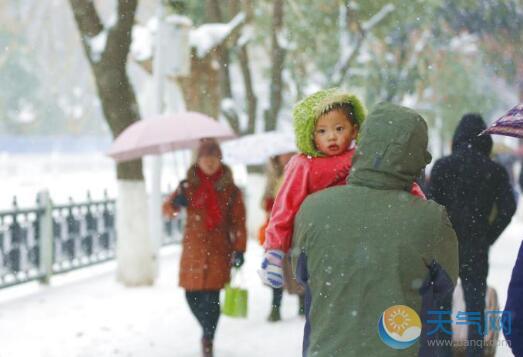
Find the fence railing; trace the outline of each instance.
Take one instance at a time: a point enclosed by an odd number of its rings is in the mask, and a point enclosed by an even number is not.
[[[114,259],[117,234],[115,226],[116,205],[114,199],[109,199],[106,192],[103,200],[92,201],[89,193],[85,202],[75,203],[70,199],[68,204],[53,205],[47,192],[41,192],[38,197],[36,207],[29,209],[19,209],[15,197],[11,210],[0,212],[0,288],[37,280],[48,282],[51,276]],[[184,215],[182,214],[175,219],[164,221],[164,235],[162,246],[181,242],[183,233]]]

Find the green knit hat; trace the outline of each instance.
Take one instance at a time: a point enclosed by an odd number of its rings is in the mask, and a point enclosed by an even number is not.
[[[344,104],[350,104],[353,109],[353,118],[361,130],[361,128],[366,115],[366,110],[362,102],[354,95],[344,92],[337,88],[332,88],[319,91],[307,97],[295,105],[293,112],[293,121],[296,138],[296,144],[300,152],[306,155],[314,157],[324,156],[324,154],[317,150],[314,143],[314,132],[316,123],[319,117],[335,105]]]

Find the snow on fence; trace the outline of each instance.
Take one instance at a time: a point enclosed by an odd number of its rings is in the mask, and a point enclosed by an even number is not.
[[[115,226],[115,200],[109,198],[105,191],[103,200],[93,201],[88,193],[86,202],[76,203],[70,199],[68,204],[53,205],[48,193],[44,191],[38,195],[36,208],[19,209],[15,196],[11,209],[7,211],[0,211],[0,288],[37,280],[47,284],[52,275],[63,273],[101,263],[115,258],[116,231]],[[180,214],[176,219],[164,221],[164,230],[163,245],[179,243],[182,238],[184,215]]]

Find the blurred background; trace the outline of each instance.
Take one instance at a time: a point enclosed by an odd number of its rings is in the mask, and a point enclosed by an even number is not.
[[[252,1],[250,0],[165,1],[165,13],[174,12],[187,16],[193,23],[191,70],[180,82],[188,109],[199,111],[228,122],[239,135],[289,128],[291,119],[290,110],[298,100],[320,88],[339,86],[362,96],[369,109],[378,101],[389,100],[412,107],[423,113],[431,128],[431,150],[436,158],[447,152],[452,132],[461,115],[468,111],[478,111],[490,122],[523,98],[523,19],[521,2],[514,0],[345,1],[337,0],[318,1],[298,0]],[[56,160],[57,155],[89,155],[106,149],[112,138],[82,44],[69,0],[3,0],[0,5],[0,134],[0,167],[13,175],[19,156],[43,154]],[[153,84],[151,69],[158,2],[151,0],[138,1],[127,68],[142,114],[146,113]],[[115,1],[94,1],[103,24],[110,24],[115,15]],[[228,23],[214,28],[204,24]],[[34,166],[44,165],[37,160]]]
[[[480,112],[489,124],[523,99],[523,3],[519,0],[271,0],[92,0],[1,0],[0,5],[0,174],[3,183],[0,193],[0,215],[1,287],[42,279],[35,267],[41,266],[37,229],[43,191],[47,192],[55,205],[55,225],[78,223],[78,238],[60,237],[62,261],[52,262],[55,274],[113,259],[114,240],[114,200],[118,195],[117,178],[145,179],[148,193],[152,192],[158,163],[151,158],[118,164],[105,155],[114,138],[135,121],[164,112],[174,112],[184,109],[201,112],[229,126],[240,138],[224,144],[225,162],[234,167],[235,179],[247,197],[249,228],[252,238],[265,217],[259,204],[265,181],[262,170],[275,141],[261,133],[276,132],[285,136],[292,132],[291,108],[301,99],[322,88],[339,87],[359,95],[369,108],[381,101],[392,101],[418,110],[429,123],[430,149],[435,159],[449,153],[453,131],[464,112]],[[106,354],[173,355],[168,333],[151,333],[156,324],[148,321],[136,336],[148,336],[152,345],[131,344],[127,350],[123,347],[130,339],[125,326],[108,320],[99,325],[80,304],[66,308],[76,320],[62,319],[52,326],[69,338],[85,341],[62,346],[48,342],[42,350],[34,346],[24,352],[45,356]],[[148,305],[165,304],[175,298],[178,252],[175,248],[154,293],[125,291],[108,283],[93,289],[79,285],[74,291],[93,295],[105,317],[112,313],[103,297],[105,290],[137,306],[146,300]],[[494,276],[502,303],[523,224],[511,225],[510,238],[494,248]],[[191,159],[191,151],[183,150],[163,155],[159,189],[167,195],[184,176]],[[495,136],[495,156],[509,171],[516,193],[523,152],[517,139]],[[38,295],[22,300],[3,288],[0,293],[10,301],[0,312],[9,321],[18,320],[14,310],[58,300],[61,307],[77,295]],[[174,356],[193,356],[182,340],[188,336],[183,323],[168,324],[163,310],[137,318],[138,323],[154,316],[163,328],[184,337],[174,343]],[[267,330],[272,337],[286,336],[293,341],[283,355],[299,354],[302,320],[295,318],[285,326]],[[252,356],[267,347],[253,332],[239,350],[224,341],[220,356]],[[32,323],[30,314],[20,317],[21,324],[0,331],[0,344],[11,339],[8,357],[15,356],[21,341],[13,337]],[[107,352],[98,346],[112,338],[85,338],[88,329],[112,330],[116,347]],[[252,278],[249,286],[263,296],[260,308],[253,308],[253,319],[263,321],[269,294]],[[184,34],[176,40],[157,36],[160,22],[175,24]],[[181,224],[163,221],[166,244],[180,241]],[[89,239],[88,207],[96,202],[98,232]],[[43,327],[61,308],[51,304],[38,316]],[[252,322],[223,328],[222,334],[234,335],[254,326]],[[248,266],[255,271],[261,251],[256,250]],[[45,341],[45,333],[33,332],[33,341]],[[25,236],[19,242],[11,239],[25,229]],[[80,328],[79,318],[86,318],[86,328]],[[186,310],[180,321],[191,321]],[[254,139],[248,143],[240,141],[244,135]],[[116,319],[125,320],[126,314],[123,309]],[[501,349],[500,356],[510,356],[508,349]],[[113,272],[112,262],[103,272]],[[91,256],[99,251],[101,255],[91,261]],[[43,293],[38,286],[31,294]],[[18,232],[17,219],[24,222]],[[286,309],[295,309],[294,300]]]

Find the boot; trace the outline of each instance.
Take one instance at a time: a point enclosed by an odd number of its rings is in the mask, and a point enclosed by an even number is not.
[[[202,356],[205,357],[213,357],[213,341],[208,338],[204,337],[202,339]]]
[[[281,320],[280,309],[278,306],[275,306],[273,305],[269,316],[267,320],[270,322],[276,322]]]

